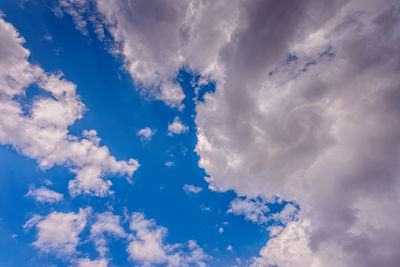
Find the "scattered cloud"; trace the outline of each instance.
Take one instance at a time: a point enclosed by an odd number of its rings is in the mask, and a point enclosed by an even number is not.
[[[50,190],[43,186],[39,188],[30,188],[28,192],[25,196],[28,197],[32,197],[37,202],[46,203],[50,203],[50,204],[58,202],[62,200],[63,198],[63,194]]]
[[[203,190],[201,187],[199,187],[192,185],[185,184],[183,187],[183,189],[186,193],[187,194],[197,194]]]
[[[81,139],[68,133],[68,127],[83,116],[85,108],[76,92],[76,85],[62,78],[62,74],[48,74],[38,66],[30,64],[27,60],[30,52],[22,46],[24,40],[12,25],[0,18],[0,55],[5,59],[0,62],[0,92],[2,96],[0,100],[0,144],[10,145],[20,153],[37,161],[41,169],[47,169],[57,165],[66,165],[77,177],[69,182],[69,189],[72,196],[84,193],[103,197],[111,193],[109,189],[111,181],[103,179],[107,176],[112,175],[126,176],[130,178],[139,166],[138,162],[133,159],[126,161],[118,161],[110,153],[106,146],[99,146],[99,139],[94,130],[84,131]],[[33,102],[28,115],[24,114],[21,103],[17,100],[24,97],[25,91],[29,86],[37,86],[49,93],[51,97],[37,99]]]
[[[200,210],[203,211],[211,212],[211,208],[206,206],[203,204],[200,205]]]
[[[182,134],[186,134],[188,132],[189,128],[183,124],[182,123],[179,118],[180,117],[176,116],[171,124],[168,125],[168,135],[170,136]]]
[[[96,214],[95,222],[92,225],[90,229],[90,239],[92,239],[98,252],[100,257],[104,257],[108,250],[106,246],[106,236],[110,236],[118,238],[126,238],[127,235],[122,227],[120,223],[121,217],[114,214],[110,212],[103,212],[105,213]]]
[[[46,33],[43,37],[44,40],[48,41],[52,41],[53,39],[53,38],[50,34]]]
[[[150,129],[149,127],[145,127],[137,132],[137,136],[140,136],[141,141],[145,143],[148,143],[152,138],[152,137],[155,133],[155,131]]]
[[[175,163],[172,161],[167,161],[167,163],[166,161],[164,165],[169,168],[175,166]]]

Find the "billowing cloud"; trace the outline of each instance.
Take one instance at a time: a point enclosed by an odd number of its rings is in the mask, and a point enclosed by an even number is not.
[[[173,135],[186,134],[188,131],[189,130],[187,126],[184,125],[181,121],[178,116],[176,116],[173,121],[173,122],[168,125],[168,135],[173,136]]]
[[[48,74],[38,66],[30,64],[27,60],[30,52],[22,46],[24,40],[12,25],[0,18],[0,55],[2,59],[0,65],[0,144],[10,145],[20,153],[37,161],[41,169],[47,169],[57,165],[67,165],[76,175],[75,179],[70,181],[69,189],[72,196],[84,193],[100,196],[104,196],[111,193],[109,189],[111,181],[103,179],[108,176],[122,176],[131,177],[140,164],[134,159],[127,161],[118,161],[110,153],[107,147],[99,145],[100,140],[94,130],[84,131],[81,138],[69,134],[68,127],[81,118],[85,108],[76,92],[76,85],[62,78],[62,74]],[[25,90],[31,86],[36,86],[43,90],[43,94],[35,98],[31,106],[27,107],[21,102],[25,96]]]
[[[86,224],[86,218],[87,214],[91,210],[80,209],[78,213],[71,213],[53,212],[36,223],[37,233],[37,240],[32,244],[41,251],[47,253],[52,253],[60,257],[73,256],[76,252],[76,248],[80,241],[79,236]]]
[[[33,197],[36,202],[47,203],[55,203],[62,200],[63,198],[63,194],[56,192],[45,187],[42,187],[38,188],[30,188],[28,192],[25,196],[28,197]]]
[[[150,129],[149,127],[145,127],[137,132],[137,136],[140,136],[141,141],[146,143],[150,141],[152,137],[155,133],[155,131]]]
[[[399,50],[400,36],[399,3],[390,0],[318,1],[183,1],[108,1],[98,0],[97,9],[118,45],[115,52],[123,56],[126,68],[140,86],[142,93],[164,101],[171,106],[178,106],[183,97],[182,91],[173,83],[178,71],[183,67],[216,82],[215,92],[204,95],[204,102],[198,102],[196,108],[197,143],[196,150],[200,157],[199,166],[206,170],[211,189],[222,191],[233,189],[240,195],[252,198],[259,196],[268,199],[276,195],[300,205],[298,221],[292,222],[266,245],[257,261],[259,265],[302,266],[352,266],[356,267],[385,266],[399,266],[400,258],[397,248],[400,241],[400,218],[397,211],[399,204],[399,156],[400,130],[399,126],[400,56]],[[283,250],[291,252],[287,257]]]
[[[270,197],[277,193],[285,199],[296,201],[300,206],[300,221],[287,225],[296,229],[289,228],[270,241],[260,253],[262,266],[274,265],[287,266],[398,266],[400,259],[395,248],[400,239],[400,231],[393,225],[399,225],[400,218],[394,210],[399,204],[398,158],[398,144],[400,140],[400,129],[397,122],[400,112],[395,103],[398,98],[400,85],[398,75],[400,59],[396,43],[400,41],[398,11],[400,6],[384,1],[353,1],[343,6],[330,1],[331,8],[324,8],[314,1],[297,2],[297,7],[285,7],[284,2],[265,1],[266,8],[253,2],[243,12],[243,24],[248,27],[235,36],[236,43],[226,50],[226,60],[231,68],[226,75],[226,82],[217,84],[216,93],[205,97],[205,102],[197,105],[198,144],[196,149],[200,156],[200,164],[209,174],[211,187],[224,191],[232,188],[241,195]],[[320,22],[312,23],[307,14],[319,14],[312,19]],[[274,14],[280,14],[274,21]]]

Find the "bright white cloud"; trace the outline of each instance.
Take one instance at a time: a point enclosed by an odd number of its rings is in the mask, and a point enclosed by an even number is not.
[[[39,187],[41,188],[30,188],[28,192],[25,196],[34,198],[36,202],[49,203],[55,203],[62,200],[63,198],[63,194],[47,189],[49,188],[43,187]]]
[[[178,116],[174,118],[173,122],[168,125],[168,135],[172,136],[173,135],[186,134],[188,131],[189,130],[188,127],[183,124],[182,123],[179,118]]]
[[[61,257],[66,256],[70,256],[76,254],[76,248],[80,241],[79,235],[82,231],[86,224],[86,219],[87,213],[91,211],[88,209],[80,209],[78,213],[71,213],[53,212],[39,221],[35,220],[37,232],[37,240],[32,244],[41,251],[47,253],[53,253],[56,255]],[[28,227],[33,227],[32,223],[30,223]]]
[[[107,147],[98,145],[100,141],[95,131],[84,131],[81,139],[68,133],[68,127],[81,118],[85,108],[76,93],[76,85],[63,79],[61,74],[49,74],[39,67],[31,64],[27,61],[30,52],[22,46],[24,40],[12,25],[0,18],[0,54],[2,58],[0,65],[0,144],[11,145],[20,153],[37,161],[42,169],[48,169],[55,165],[67,165],[76,174],[76,178],[69,183],[69,189],[72,196],[84,193],[100,196],[104,196],[111,193],[109,189],[111,182],[103,179],[107,176],[124,176],[131,177],[140,164],[134,159],[127,161],[118,161],[110,153]],[[24,97],[25,91],[30,86],[37,86],[51,94],[52,98],[40,98],[33,102],[28,114],[24,114],[21,104],[17,101],[18,97]]]
[[[133,213],[130,222],[130,228],[135,234],[133,239],[129,245],[127,250],[130,256],[131,260],[147,265],[162,264],[166,264],[169,266],[191,266],[195,265],[200,266],[205,266],[204,261],[209,258],[197,244],[194,240],[189,240],[186,246],[189,252],[185,252],[180,249],[184,244],[172,244],[174,245],[164,244],[164,239],[167,233],[167,229],[156,225],[154,220],[147,220],[142,213]]]
[[[142,129],[137,132],[137,135],[140,136],[141,140],[141,141],[146,143],[150,141],[152,137],[155,133],[156,132],[152,130],[148,127],[146,127]]]
[[[307,236],[307,232],[309,225],[305,222],[290,222],[282,232],[276,237],[271,238],[265,247],[260,250],[260,257],[254,259],[252,266],[258,267],[267,266],[272,266],[293,267],[297,266],[322,267],[327,265],[321,265],[321,264],[309,248]],[[337,265],[328,265],[332,267]]]
[[[192,185],[185,184],[183,187],[183,189],[186,193],[187,194],[197,194],[203,190],[203,188]]]
[[[104,212],[96,215],[96,219],[90,230],[90,237],[95,244],[96,249],[101,257],[104,257],[108,250],[106,243],[107,241],[106,236],[110,236],[118,238],[126,238],[127,236],[124,230],[120,224],[120,220],[121,220],[120,216],[115,215],[110,212]]]
[[[81,259],[74,260],[74,265],[80,267],[107,267],[108,265],[108,260],[104,259],[101,259],[91,260],[87,258],[79,258]]]

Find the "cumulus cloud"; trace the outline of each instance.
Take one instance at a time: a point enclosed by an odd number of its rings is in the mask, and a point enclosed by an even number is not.
[[[126,238],[127,236],[119,221],[121,220],[120,216],[115,215],[110,212],[105,212],[96,215],[95,221],[91,227],[90,232],[90,237],[95,244],[96,249],[101,257],[104,257],[108,250],[106,243],[107,241],[106,236],[110,236],[118,238]]]
[[[168,125],[168,135],[170,136],[182,134],[186,134],[188,131],[189,130],[188,127],[183,124],[182,123],[178,116],[176,116],[173,121],[173,122]]]
[[[86,218],[87,214],[90,210],[80,209],[78,213],[71,213],[53,212],[47,216],[38,221],[36,216],[31,219],[29,225],[23,227],[33,227],[31,220],[35,218],[36,229],[38,230],[37,234],[37,238],[33,245],[41,251],[47,253],[52,253],[59,257],[72,256],[76,253],[76,248],[80,241],[79,236],[86,224]]]
[[[251,198],[259,196],[269,198],[277,194],[284,199],[297,202],[300,208],[299,220],[291,223],[261,251],[259,264],[279,264],[285,266],[355,266],[398,266],[400,261],[396,246],[400,241],[398,208],[400,191],[398,166],[400,133],[399,119],[400,55],[398,45],[400,38],[399,3],[390,0],[320,1],[203,1],[112,1],[98,0],[97,11],[105,17],[104,22],[119,46],[114,50],[125,59],[125,66],[135,81],[141,84],[141,92],[176,107],[183,98],[183,92],[172,83],[179,69],[185,67],[216,83],[215,93],[205,94],[203,102],[198,102],[196,108],[197,143],[196,150],[200,157],[199,166],[206,170],[211,189],[222,191],[233,189],[239,194]],[[287,247],[291,254],[287,258],[281,249]]]
[[[141,141],[146,143],[150,141],[152,137],[155,133],[156,132],[152,130],[148,127],[146,127],[142,129],[137,132],[137,136],[140,136]]]
[[[74,260],[74,265],[80,267],[107,267],[108,265],[108,261],[105,259],[101,259],[91,260],[88,258],[82,258]]]
[[[144,214],[140,213],[133,213],[131,217],[130,228],[135,234],[133,240],[129,245],[127,250],[130,256],[131,260],[147,265],[162,264],[166,264],[169,266],[205,266],[205,262],[209,257],[197,244],[194,240],[188,241],[186,245],[180,244],[164,244],[164,240],[167,233],[167,229],[156,225],[154,220],[145,219]],[[185,252],[182,248],[184,245],[189,251]]]
[[[183,189],[186,193],[187,194],[197,194],[203,190],[203,188],[192,185],[185,184],[183,187]]]
[[[56,192],[45,187],[42,187],[38,188],[30,188],[28,192],[25,196],[28,197],[33,197],[36,202],[47,203],[55,203],[62,200],[63,198],[63,194]]]
[[[109,189],[111,181],[103,179],[108,176],[122,176],[131,177],[140,164],[134,159],[127,161],[118,161],[110,153],[107,147],[99,145],[100,140],[94,130],[84,131],[81,138],[69,134],[68,127],[81,118],[85,109],[84,105],[76,94],[76,85],[62,78],[62,74],[49,74],[38,66],[30,64],[27,59],[30,52],[22,46],[24,41],[15,28],[0,18],[0,54],[2,58],[0,66],[0,144],[10,145],[20,153],[37,161],[41,169],[48,169],[55,165],[67,165],[76,175],[75,179],[69,182],[69,189],[72,196],[84,193],[100,196],[104,196],[111,193]],[[25,97],[25,90],[31,86],[37,86],[51,97],[40,96],[36,98],[26,112],[20,100]]]

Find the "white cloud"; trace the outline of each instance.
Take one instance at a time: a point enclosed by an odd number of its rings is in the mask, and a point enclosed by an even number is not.
[[[90,230],[90,237],[95,244],[96,249],[101,257],[104,257],[108,250],[106,246],[106,235],[111,236],[118,238],[126,238],[127,236],[124,230],[120,224],[120,220],[121,220],[120,216],[115,215],[110,212],[105,212],[96,215],[96,219]]]
[[[34,226],[40,221],[41,221],[43,217],[37,214],[35,214],[23,225],[23,229],[27,230],[26,231],[30,229]]]
[[[30,188],[28,192],[25,196],[34,198],[36,202],[49,203],[55,203],[62,200],[63,198],[63,194],[50,190],[44,187],[39,187],[41,188]]]
[[[146,143],[150,141],[152,137],[155,133],[156,132],[152,130],[148,127],[146,127],[142,129],[137,132],[137,135],[140,136],[141,140],[141,141]]]
[[[166,161],[164,165],[169,168],[175,166],[175,163],[172,161],[167,161],[167,163]]]
[[[238,215],[242,215],[246,218],[244,219],[260,224],[268,222],[267,214],[270,210],[266,204],[266,202],[260,199],[249,199],[237,198],[231,201],[229,210],[226,212],[231,213]]]
[[[203,204],[200,205],[200,210],[203,211],[211,212],[211,208],[206,206]]]
[[[185,184],[183,187],[183,189],[186,193],[187,194],[197,194],[203,190],[201,187],[199,187],[192,185]]]
[[[221,235],[224,231],[224,228],[223,227],[219,227],[218,230],[218,231]]]
[[[79,236],[86,224],[86,217],[89,210],[80,209],[78,213],[71,213],[53,212],[35,224],[38,231],[37,236],[37,240],[32,244],[41,251],[47,253],[53,253],[59,257],[70,256],[76,254],[76,248],[80,241]],[[31,222],[28,227],[32,227]]]
[[[183,124],[182,123],[179,118],[178,116],[176,117],[175,117],[172,123],[168,125],[168,134],[169,136],[182,134],[186,134],[188,131],[189,130],[188,127]]]
[[[101,259],[91,260],[88,258],[82,258],[74,260],[74,265],[80,267],[107,267],[108,265],[108,260],[106,259]]]
[[[276,237],[271,238],[265,247],[260,250],[260,257],[254,258],[253,266],[261,267],[264,266],[278,266],[287,267],[304,266],[313,267],[334,266],[338,265],[321,265],[319,261],[315,257],[310,249],[309,249],[307,237],[307,232],[309,225],[305,222],[290,222],[282,232]]]
[[[76,178],[69,183],[69,189],[72,196],[84,193],[100,196],[104,196],[111,193],[109,189],[111,182],[103,179],[107,176],[124,176],[131,177],[140,164],[134,159],[127,161],[118,161],[110,153],[107,147],[98,145],[100,140],[97,136],[95,131],[84,131],[82,140],[68,133],[68,127],[81,118],[85,108],[76,92],[76,85],[63,79],[61,74],[49,74],[39,67],[31,64],[27,61],[30,52],[22,46],[23,39],[12,25],[0,18],[0,54],[3,58],[0,64],[0,92],[2,96],[0,100],[0,144],[11,145],[20,153],[37,161],[42,169],[48,169],[55,165],[66,165],[76,174]],[[28,113],[24,115],[21,105],[17,99],[24,96],[26,88],[33,85],[37,86],[51,94],[52,98],[41,98],[34,101]]]
[[[164,240],[167,233],[167,229],[156,225],[154,220],[147,220],[142,213],[133,213],[130,222],[130,228],[135,234],[127,250],[130,256],[130,259],[136,262],[139,262],[145,265],[166,264],[169,266],[191,266],[195,265],[200,266],[205,266],[204,261],[209,258],[197,244],[194,240],[188,241],[187,245],[188,252],[179,249],[185,245],[181,244],[172,244],[174,245],[164,244]]]

